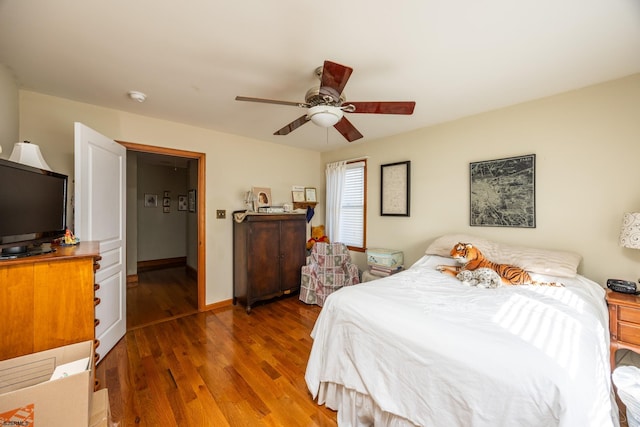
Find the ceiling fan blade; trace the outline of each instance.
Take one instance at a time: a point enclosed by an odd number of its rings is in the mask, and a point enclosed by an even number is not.
[[[354,141],[363,137],[363,136],[355,127],[352,123],[348,121],[346,117],[343,117],[339,122],[334,125],[334,128],[339,132],[350,142]]]
[[[288,124],[274,133],[274,135],[286,135],[303,125],[309,121],[306,114]]]
[[[303,103],[286,101],[273,100],[269,99],[258,98],[250,97],[236,96],[235,100],[240,101],[257,102],[261,103],[276,104],[282,105],[295,106],[305,108],[309,106]]]
[[[414,112],[415,102],[411,101],[407,102],[352,102],[348,101],[342,106],[353,105],[355,109],[354,113],[390,114],[397,114],[410,115]]]
[[[327,86],[336,90],[340,96],[349,78],[353,71],[353,69],[349,67],[329,61],[325,61],[323,68],[321,82],[321,87]]]

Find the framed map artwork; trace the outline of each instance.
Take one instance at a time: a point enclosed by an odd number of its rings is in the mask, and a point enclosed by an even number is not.
[[[536,228],[535,204],[535,154],[470,163],[470,226],[483,226]]]
[[[410,161],[404,161],[395,163],[381,165],[381,201],[380,212],[381,216],[410,216]]]

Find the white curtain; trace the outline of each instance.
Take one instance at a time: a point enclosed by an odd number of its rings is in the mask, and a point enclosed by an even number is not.
[[[346,172],[346,161],[333,162],[326,165],[326,212],[325,216],[326,220],[326,234],[331,242],[338,242],[340,233],[340,216],[341,202],[345,180]]]

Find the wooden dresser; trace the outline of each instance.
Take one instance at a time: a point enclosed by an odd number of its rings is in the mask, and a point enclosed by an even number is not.
[[[95,339],[95,326],[98,322],[95,318],[95,305],[100,301],[93,296],[95,291],[94,272],[99,266],[98,243],[84,242],[77,246],[69,247],[57,247],[54,253],[0,261],[0,312],[2,316],[0,323],[0,360],[6,359],[61,346]]]
[[[251,305],[257,301],[269,299],[298,291],[300,286],[301,268],[306,262],[306,216],[302,214],[248,214],[240,224],[234,220],[233,236],[234,258],[234,270],[233,279],[234,285],[233,304],[239,301],[246,306],[247,314],[251,309]]]

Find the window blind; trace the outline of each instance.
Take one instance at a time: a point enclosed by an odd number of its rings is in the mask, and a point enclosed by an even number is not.
[[[340,241],[350,246],[362,248],[364,245],[364,198],[365,162],[355,162],[347,165],[345,181],[341,203],[340,224]]]

